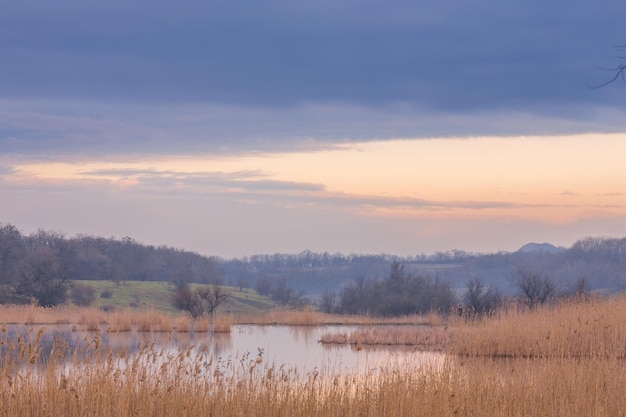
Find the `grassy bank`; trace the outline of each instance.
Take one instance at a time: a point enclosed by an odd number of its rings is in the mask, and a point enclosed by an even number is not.
[[[108,310],[133,308],[144,309],[149,308],[160,311],[175,312],[171,302],[175,289],[172,284],[164,282],[140,281],[125,281],[117,283],[110,281],[75,281],[81,284],[91,286],[95,291],[96,298],[91,306]],[[226,286],[225,290],[231,295],[221,307],[222,312],[230,314],[257,314],[275,307],[275,303],[267,297],[260,295],[253,289]]]

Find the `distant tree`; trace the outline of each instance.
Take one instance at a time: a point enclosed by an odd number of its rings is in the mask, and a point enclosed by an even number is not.
[[[204,303],[204,310],[209,316],[213,316],[218,307],[225,301],[230,297],[230,292],[226,291],[224,287],[216,283],[209,286],[202,286],[197,289],[197,293],[200,298]]]
[[[244,288],[248,288],[249,287],[249,283],[248,278],[243,275],[239,275],[237,278],[236,283],[239,290],[239,291],[243,291]]]
[[[502,295],[496,287],[492,285],[487,288],[486,289],[483,283],[479,278],[472,278],[467,283],[467,291],[463,298],[465,304],[470,314],[482,315],[491,313],[501,306],[502,302]]]
[[[319,302],[319,307],[322,312],[329,313],[334,313],[337,307],[338,298],[336,293],[326,288],[322,294],[321,294]]]
[[[230,293],[222,286],[218,284],[203,285],[193,289],[188,285],[175,291],[172,300],[172,305],[177,309],[189,312],[193,318],[198,318],[206,314],[212,317],[220,305],[230,297]]]
[[[353,281],[344,286],[339,293],[338,308],[340,312],[350,314],[370,314],[375,306],[371,296],[373,293],[374,287],[374,283],[362,276],[359,276]]]
[[[169,276],[169,281],[175,285],[178,290],[188,285],[192,279],[191,264],[190,259],[186,259],[181,251],[177,251],[173,249],[164,249],[167,256],[167,260],[164,266],[164,268],[168,270]]]
[[[255,288],[256,291],[261,295],[265,295],[265,296],[269,295],[271,290],[272,290],[273,282],[271,278],[267,276],[263,275],[257,277]]]
[[[513,274],[513,281],[515,285],[526,299],[530,308],[534,308],[538,305],[543,304],[556,295],[556,285],[552,279],[530,268],[524,267],[519,267]]]
[[[88,306],[92,304],[96,297],[96,291],[92,286],[76,282],[71,285],[70,299],[73,303],[79,306]]]
[[[200,317],[204,314],[204,310],[200,296],[188,286],[185,286],[176,290],[172,298],[172,305],[177,309],[188,312],[195,319]]]
[[[575,281],[573,289],[573,293],[577,296],[583,296],[587,294],[588,292],[588,280],[586,276],[581,276]]]
[[[286,305],[295,302],[294,298],[298,298],[297,295],[293,289],[287,285],[287,281],[285,277],[280,277],[275,280],[271,289],[270,293],[270,297],[282,305]]]
[[[370,280],[360,277],[342,288],[339,297],[337,308],[339,312],[351,314],[369,314],[383,316],[391,316],[427,313],[431,311],[448,312],[457,302],[457,297],[449,284],[442,281],[437,277],[433,278],[420,275],[407,273],[403,265],[393,261],[388,277],[382,279]]]
[[[67,292],[70,286],[72,248],[61,234],[39,231],[27,239],[27,252],[20,264],[20,276],[18,281],[13,284],[15,293],[22,297],[35,299],[40,306],[52,306],[64,303],[67,298]]]
[[[17,294],[15,294],[15,286],[20,278],[20,265],[25,253],[24,238],[19,230],[14,226],[0,223],[0,303],[16,303],[25,301]]]
[[[567,298],[573,298],[577,300],[581,300],[585,299],[589,297],[589,282],[586,276],[583,275],[578,278],[570,285],[569,289],[565,291],[561,296]]]

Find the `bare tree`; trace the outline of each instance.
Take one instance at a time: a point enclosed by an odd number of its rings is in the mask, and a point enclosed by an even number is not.
[[[496,287],[491,284],[487,289],[479,278],[473,278],[468,281],[467,286],[467,291],[464,297],[464,301],[471,314],[481,315],[491,313],[501,306],[502,302],[502,295]]]
[[[40,231],[28,238],[28,253],[23,258],[20,265],[20,279],[14,285],[15,293],[25,298],[32,298],[41,306],[51,306],[65,303],[67,296],[67,291],[70,286],[72,249],[61,234]]]
[[[177,289],[172,298],[172,305],[176,308],[187,312],[191,314],[194,319],[201,317],[203,315],[204,311],[201,299],[195,291],[193,291],[188,285],[181,288]]]
[[[230,293],[222,286],[218,284],[213,284],[209,286],[201,286],[194,289],[188,286],[178,289],[174,294],[172,301],[173,306],[181,310],[189,312],[193,318],[198,318],[206,314],[212,317],[220,305],[230,297]]]
[[[598,85],[590,86],[590,88],[595,89],[600,88],[612,83],[620,78],[623,80],[626,80],[626,64],[621,64],[611,68],[599,68],[607,71],[613,72],[613,77],[610,79]],[[620,51],[626,52],[626,45],[618,45],[614,47]],[[626,56],[617,56],[621,59],[626,59]]]
[[[96,297],[95,293],[96,293],[95,289],[92,286],[75,282],[73,282],[71,286],[70,298],[73,303],[79,306],[88,306],[92,304]]]
[[[197,289],[197,293],[200,298],[204,303],[204,310],[209,316],[213,316],[218,307],[225,301],[230,297],[230,293],[224,289],[224,287],[216,283],[209,286],[200,287]]]
[[[334,292],[326,288],[322,294],[321,294],[319,302],[319,306],[322,312],[329,313],[333,313],[337,306],[338,298],[335,292]]]
[[[520,291],[522,296],[526,298],[530,308],[533,308],[540,304],[544,304],[546,302],[556,294],[556,285],[550,277],[544,275],[539,272],[527,267],[520,267],[513,273],[513,281],[515,285]]]

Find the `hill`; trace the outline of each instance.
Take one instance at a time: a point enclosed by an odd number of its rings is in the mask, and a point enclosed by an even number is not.
[[[142,281],[128,281],[116,283],[111,281],[80,280],[75,282],[92,287],[96,293],[96,298],[92,305],[104,309],[127,308],[153,308],[158,310],[176,312],[170,303],[175,290],[175,286],[166,282]],[[237,314],[254,313],[268,310],[276,306],[272,299],[259,295],[254,289],[229,287],[224,288],[229,292],[230,296],[220,308],[220,311]]]
[[[552,253],[558,253],[566,251],[567,249],[563,247],[558,247],[552,244],[548,243],[528,243],[516,251],[519,253],[533,253],[537,252]]]

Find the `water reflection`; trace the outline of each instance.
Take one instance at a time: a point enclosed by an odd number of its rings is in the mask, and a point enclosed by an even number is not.
[[[200,353],[216,361],[227,362],[244,357],[261,357],[265,364],[278,367],[285,365],[304,373],[313,372],[329,375],[345,373],[364,373],[383,368],[402,367],[403,363],[422,363],[426,366],[432,366],[443,361],[444,355],[440,353],[417,351],[409,347],[376,347],[368,346],[361,350],[349,345],[325,345],[318,342],[322,334],[335,331],[348,332],[358,330],[360,326],[280,326],[234,325],[231,333],[155,332],[115,332],[75,331],[68,325],[49,325],[42,331],[42,326],[20,326],[8,326],[2,337],[3,343],[0,347],[0,354],[5,357],[10,342],[23,344],[25,350],[37,344],[38,354],[44,363],[53,353],[65,352],[66,360],[71,356],[81,358],[103,348],[132,355],[149,347],[175,355],[180,352],[191,351],[194,355]],[[19,355],[15,349],[12,355]]]

